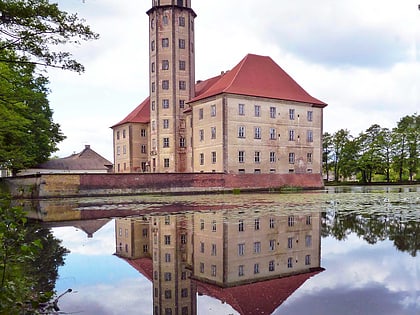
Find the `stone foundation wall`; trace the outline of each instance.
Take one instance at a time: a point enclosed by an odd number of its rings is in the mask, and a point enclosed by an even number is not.
[[[293,187],[305,189],[318,189],[323,187],[323,182],[320,174],[236,174],[214,173],[176,173],[142,174],[90,174],[44,174],[3,179],[13,197],[18,198],[48,198],[88,196],[121,195],[151,193],[158,193],[173,192],[180,193],[219,192],[235,190],[272,190],[287,187]]]

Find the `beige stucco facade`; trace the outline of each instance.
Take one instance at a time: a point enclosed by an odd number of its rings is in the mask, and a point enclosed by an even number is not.
[[[220,96],[191,104],[192,108],[192,123],[193,172],[261,173],[321,173],[322,119],[322,108],[310,104],[238,95],[221,94]]]

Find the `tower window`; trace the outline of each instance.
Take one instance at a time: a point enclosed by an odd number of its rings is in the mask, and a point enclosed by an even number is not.
[[[168,148],[169,146],[169,138],[165,137],[164,139],[163,137],[163,146],[164,148]]]
[[[185,39],[179,39],[179,48],[181,49],[185,49]]]
[[[163,80],[162,83],[162,89],[164,90],[168,90],[169,88],[169,80]]]
[[[155,72],[155,64],[156,63],[152,62],[151,67],[151,71],[152,73]]]
[[[169,158],[165,158],[164,161],[164,166],[165,168],[169,168]]]
[[[165,15],[163,17],[163,24],[166,25],[168,24],[168,17],[169,16]]]
[[[186,81],[181,80],[180,82],[179,80],[179,90],[186,90]]]
[[[163,127],[164,129],[168,129],[169,127],[169,119],[164,119],[163,122]]]
[[[162,102],[162,107],[165,109],[169,108],[169,99],[163,99]]]
[[[168,70],[169,68],[169,61],[167,60],[163,60],[162,63],[162,70]]]
[[[179,18],[179,26],[180,26],[184,27],[185,25],[185,17],[181,16]],[[181,0],[181,4],[182,6],[182,2]]]
[[[179,100],[179,106],[180,108],[184,108],[185,104],[185,100]]]
[[[186,68],[186,64],[184,60],[180,60],[179,63],[179,70],[185,70]]]
[[[152,41],[151,44],[151,50],[154,51],[155,49],[155,41]]]
[[[169,39],[167,38],[163,38],[162,41],[162,47],[169,47]],[[153,48],[152,50],[154,50]]]

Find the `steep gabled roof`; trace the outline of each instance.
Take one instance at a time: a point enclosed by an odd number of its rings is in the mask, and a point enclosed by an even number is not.
[[[149,123],[150,121],[150,98],[148,97],[121,121],[110,128],[112,128],[128,123]]]
[[[316,106],[325,107],[327,104],[311,96],[279,66],[269,57],[249,54],[243,60],[231,70],[220,76],[216,82],[204,92],[195,96],[190,102],[193,102],[224,93],[227,93],[284,100],[308,103],[313,104]]]

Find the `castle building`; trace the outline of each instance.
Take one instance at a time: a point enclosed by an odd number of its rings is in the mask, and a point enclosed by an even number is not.
[[[248,54],[231,70],[204,81],[195,81],[194,19],[196,15],[192,8],[190,0],[154,0],[152,7],[147,13],[149,17],[149,75],[150,85],[149,96],[123,120],[113,126],[114,154],[114,167],[116,172],[210,172],[243,173],[322,173],[322,142],[323,110],[327,104],[311,96],[280,67],[270,57]]]

